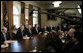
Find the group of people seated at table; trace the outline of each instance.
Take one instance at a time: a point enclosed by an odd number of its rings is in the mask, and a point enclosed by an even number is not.
[[[46,32],[48,33],[52,31],[55,31],[55,29],[52,25],[49,27],[48,28],[45,24],[44,28],[40,28],[40,27],[37,23],[34,28],[33,26],[32,28],[32,25],[23,26],[23,25],[19,27],[21,28],[15,29],[15,25],[13,28],[14,28],[12,31],[14,35],[15,38],[18,39],[22,39],[24,37],[22,36],[31,37],[34,35],[38,35]],[[18,30],[17,31],[17,32],[14,31]]]
[[[46,46],[45,44],[46,48],[45,50],[47,51],[45,52],[81,52],[82,50],[82,32],[80,30],[81,27],[77,26],[69,26],[69,28],[67,27],[64,28],[66,29],[62,29],[60,25],[56,28],[59,29],[55,34],[54,32],[53,32],[47,35],[46,39],[45,40]],[[65,42],[64,44],[63,40],[64,38]],[[60,37],[60,36],[65,36],[61,38]],[[61,28],[59,28],[59,27],[60,27]]]
[[[65,43],[62,42],[62,38],[61,40],[59,36],[61,36],[57,33],[51,32],[53,33],[48,34],[45,40],[45,42],[46,46],[45,44],[46,50],[45,48],[46,52],[81,52],[82,50],[82,32],[78,31],[74,28],[70,28],[68,32],[67,31],[67,36],[65,36],[65,33],[63,38],[65,39]]]
[[[48,26],[44,26],[44,28],[40,28],[38,24],[36,24],[35,27],[32,27],[32,25],[26,25],[28,26],[21,25],[17,30],[15,26],[13,26],[12,31],[12,35],[11,37],[6,27],[3,27],[1,33],[1,40],[2,44],[5,40],[14,39],[21,39],[25,36],[28,37],[32,37],[34,35],[38,35],[45,32],[49,32],[48,33],[52,31],[50,30],[54,30],[53,26],[47,27]],[[12,39],[12,37],[13,37],[13,38]]]
[[[66,23],[64,26],[64,27],[60,25],[59,24],[56,28],[52,25],[51,24],[48,28],[46,25],[42,28],[40,28],[40,27],[37,23],[34,28],[33,26],[32,28],[32,25],[22,26],[24,25],[20,26],[17,30],[14,25],[13,34],[15,35],[14,38],[17,39],[21,39],[25,36],[26,37],[32,37],[33,35],[37,35],[45,33],[48,33],[46,39],[45,38],[46,49],[47,47],[46,51],[49,52],[55,51],[58,52],[80,52],[81,50],[81,37],[82,33],[77,30],[79,28],[71,27],[69,26],[65,27]],[[1,34],[1,44],[3,44],[5,40],[7,40],[11,39],[11,37],[7,31],[7,28],[5,27],[3,27]],[[62,30],[65,34],[66,31],[66,35],[64,35],[65,40],[66,44],[67,45],[63,47],[63,44],[59,36],[63,34],[61,32]],[[16,31],[17,32],[14,31],[15,29]],[[48,47],[51,46],[53,47]],[[51,48],[50,50],[48,49]],[[51,50],[52,49],[54,50]]]

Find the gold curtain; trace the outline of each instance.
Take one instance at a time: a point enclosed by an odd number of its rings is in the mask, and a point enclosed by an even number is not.
[[[25,25],[25,3],[21,2],[21,17],[20,21],[21,25]]]
[[[32,12],[33,6],[29,4],[29,13],[28,24],[29,24],[33,25],[33,14],[32,16],[33,12],[32,14],[33,10]]]
[[[8,21],[8,25],[9,27],[8,27],[9,28],[9,31],[11,36],[11,29],[13,25],[13,1],[2,1],[2,8],[3,10],[2,13],[3,14],[2,17],[4,19],[6,17],[6,21]],[[4,16],[4,13],[6,13],[6,15]],[[6,9],[5,9],[5,6],[6,6]],[[3,25],[3,22],[2,22]],[[5,4],[7,4],[5,5]],[[7,19],[7,18],[9,18]],[[7,25],[5,24],[5,25]],[[5,9],[5,10],[4,10]]]

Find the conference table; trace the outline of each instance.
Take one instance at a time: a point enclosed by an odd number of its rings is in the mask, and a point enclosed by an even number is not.
[[[36,46],[38,51],[43,51],[45,47],[44,40],[44,39],[43,35],[34,35],[34,37],[33,35],[31,39],[26,39],[14,40],[14,42],[9,44],[9,47],[5,48],[1,48],[1,52],[28,52],[32,51]]]

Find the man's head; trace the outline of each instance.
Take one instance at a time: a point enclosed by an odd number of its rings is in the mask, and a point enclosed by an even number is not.
[[[25,30],[24,29],[24,26],[23,25],[20,27],[21,31]]]
[[[44,27],[45,28],[47,28],[46,24]]]
[[[32,28],[32,25],[28,25],[28,28]]]
[[[53,27],[53,25],[50,25],[50,27]]]
[[[39,27],[39,25],[37,23],[35,27]]]
[[[5,27],[3,27],[2,30],[3,33],[7,33],[7,28]]]
[[[72,37],[75,35],[73,34],[76,30],[73,28],[71,28],[68,32],[69,36]]]

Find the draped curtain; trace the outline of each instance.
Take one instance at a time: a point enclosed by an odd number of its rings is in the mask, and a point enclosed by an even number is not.
[[[25,25],[25,3],[21,2],[21,17],[20,21],[21,25]]]
[[[33,25],[33,6],[29,4],[29,13],[28,24]]]

